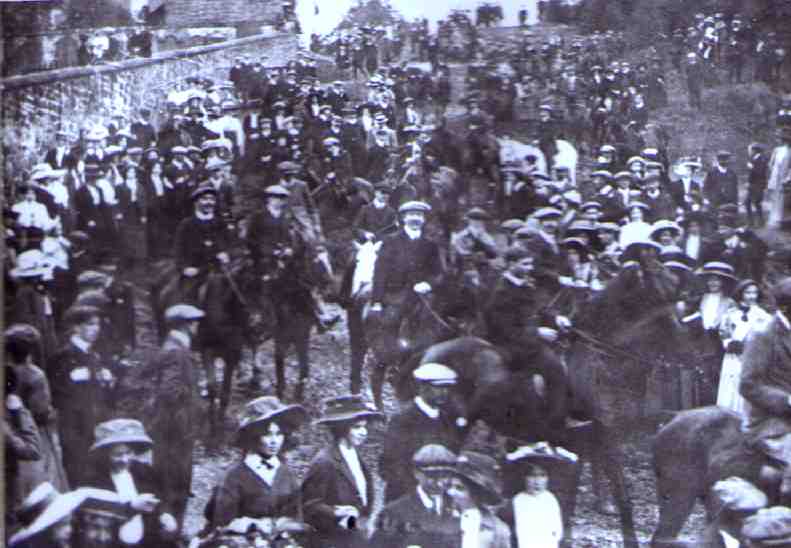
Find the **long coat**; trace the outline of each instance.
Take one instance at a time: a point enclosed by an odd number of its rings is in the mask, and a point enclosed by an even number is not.
[[[148,426],[151,437],[154,442],[154,463],[162,478],[160,493],[166,504],[173,509],[174,515],[180,524],[183,519],[191,487],[193,448],[197,437],[198,421],[198,408],[197,367],[189,347],[185,346],[181,340],[169,334],[160,350],[145,367],[146,374],[155,382],[145,409],[146,416],[142,419]]]
[[[748,435],[758,442],[765,439],[791,433],[791,428],[789,398],[791,394],[791,329],[781,316],[776,313],[772,320],[761,329],[756,329],[748,340],[742,357],[743,365],[740,392],[749,404],[747,418]]]
[[[405,409],[393,416],[390,420],[384,440],[383,449],[379,463],[379,473],[386,484],[385,493],[385,501],[393,501],[412,491],[417,484],[412,473],[413,454],[426,444],[440,444],[455,452],[459,451],[463,442],[464,429],[456,423],[456,417],[441,409],[439,419],[432,419],[420,410],[414,402]]]
[[[737,175],[729,168],[724,174],[716,168],[708,172],[704,184],[704,194],[711,204],[714,209],[725,204],[738,204],[738,180]]]
[[[343,458],[337,445],[334,444],[321,450],[312,461],[302,485],[302,498],[304,502],[305,521],[316,529],[316,546],[342,548],[365,545],[364,537],[360,526],[355,530],[346,530],[337,523],[333,507],[337,505],[348,505],[357,507],[363,520],[369,516],[373,506],[374,494],[373,477],[365,464],[360,460],[367,487],[367,504],[363,503],[359,494],[351,471]]]
[[[97,424],[109,419],[113,408],[115,391],[113,383],[100,379],[100,372],[106,368],[112,374],[112,369],[104,364],[96,352],[84,352],[70,342],[49,360],[48,372],[54,405],[59,413],[60,435],[63,452],[63,465],[73,489],[85,485],[86,473],[85,459],[94,440],[94,429]]]
[[[286,463],[282,461],[276,472],[271,487],[242,461],[235,464],[228,470],[216,489],[210,520],[214,526],[226,525],[234,519],[241,517],[259,518],[264,517],[290,517],[301,520],[301,496],[300,487],[295,475],[288,467]]]
[[[442,275],[443,269],[438,245],[424,236],[412,242],[404,230],[397,234],[385,239],[376,262],[373,283],[372,302],[381,302],[393,299],[399,300],[403,299],[405,291],[411,293],[414,285],[419,282],[425,281],[433,285],[437,283]]]
[[[439,515],[425,507],[414,488],[410,491],[386,505],[378,516],[375,531],[371,539],[371,545],[380,548],[404,548],[415,545],[436,548],[455,548],[460,545],[461,533],[459,521],[446,512]]]

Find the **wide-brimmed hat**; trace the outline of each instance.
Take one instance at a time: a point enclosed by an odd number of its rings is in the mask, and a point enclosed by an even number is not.
[[[140,421],[133,419],[120,418],[103,422],[97,425],[94,430],[94,443],[90,450],[92,451],[112,445],[121,443],[149,447],[153,445],[153,440],[149,437]]]
[[[285,430],[292,433],[307,420],[308,414],[304,407],[296,404],[286,405],[274,396],[263,396],[246,403],[239,416],[239,425],[237,429],[237,439],[241,440],[252,431],[257,430],[271,422],[275,422]]]
[[[549,207],[543,207],[536,210],[533,214],[533,218],[539,220],[543,220],[551,218],[559,218],[563,215],[561,211],[555,208]]]
[[[10,537],[8,547],[16,546],[45,531],[74,513],[84,501],[86,496],[86,490],[83,489],[64,494],[59,493],[48,481],[38,485],[24,500],[16,512],[23,527]]]
[[[456,461],[453,473],[464,481],[473,493],[474,498],[483,505],[490,506],[498,504],[501,500],[501,483],[499,475],[500,469],[495,459],[487,455],[471,451],[462,451]]]
[[[318,425],[335,425],[343,423],[354,422],[360,420],[384,419],[384,415],[375,409],[374,405],[365,401],[360,395],[345,395],[324,400],[324,411],[322,417],[314,422]]]
[[[271,185],[266,187],[264,191],[265,196],[277,196],[285,198],[289,198],[290,194],[289,190],[284,187],[280,185]]]
[[[638,252],[641,249],[649,248],[657,251],[657,253],[661,253],[661,246],[652,240],[644,238],[638,238],[627,245],[625,249],[623,250],[621,258],[622,262],[630,260],[636,260]]]
[[[579,459],[577,455],[559,447],[553,447],[543,441],[539,443],[520,447],[506,455],[506,462],[519,466],[536,465],[546,469],[551,468],[560,463],[567,464],[577,463]]]
[[[205,317],[205,312],[199,308],[189,304],[179,303],[168,307],[165,311],[164,318],[167,323],[171,323],[177,321],[196,321]]]
[[[717,261],[712,261],[704,264],[702,268],[699,269],[694,273],[699,276],[717,276],[726,281],[731,282],[735,282],[737,279],[734,273],[734,268],[728,263]]]
[[[741,532],[743,538],[758,546],[777,546],[791,543],[791,508],[780,506],[762,508],[745,520]]]
[[[583,239],[574,237],[564,238],[560,243],[561,247],[565,249],[573,249],[577,251],[582,254],[587,254],[588,250],[588,246]]]
[[[47,163],[39,163],[34,166],[31,171],[30,180],[36,181],[44,179],[60,177],[66,173],[66,170],[55,170]]]
[[[6,344],[13,342],[18,342],[26,345],[30,348],[34,348],[41,342],[41,334],[39,330],[30,324],[22,323],[16,323],[7,327],[4,332],[4,337]]]
[[[680,226],[672,220],[661,219],[652,224],[650,235],[650,238],[654,240],[658,240],[658,237],[661,232],[665,230],[669,230],[674,233],[674,236],[677,237],[681,235],[682,230]]]
[[[695,263],[694,259],[685,254],[683,250],[678,246],[672,245],[663,248],[660,254],[659,259],[665,267],[680,269],[686,271],[691,272]]]

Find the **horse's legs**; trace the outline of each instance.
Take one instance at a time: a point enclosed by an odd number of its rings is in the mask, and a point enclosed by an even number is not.
[[[297,386],[295,392],[295,400],[301,402],[303,398],[305,385],[309,376],[310,365],[309,362],[309,341],[311,325],[311,319],[305,319],[308,326],[306,332],[303,332],[299,341],[295,343],[299,366],[299,377]]]
[[[633,509],[626,478],[624,472],[625,458],[623,446],[624,441],[621,434],[614,428],[601,426],[599,439],[602,448],[598,453],[601,458],[600,464],[609,480],[612,493],[620,515],[623,543],[626,548],[640,548],[636,535],[633,514]]]
[[[657,478],[659,513],[659,521],[651,541],[653,548],[660,548],[665,542],[675,540],[682,528],[693,508],[698,495],[687,485],[673,484],[671,489],[663,489],[661,479]]]
[[[387,365],[380,361],[376,361],[371,369],[370,382],[375,405],[379,410],[383,410],[383,390],[387,369]]]
[[[285,353],[287,349],[287,344],[279,337],[276,336],[274,346],[275,375],[276,377],[276,394],[279,399],[283,400],[286,388],[285,369]]]
[[[234,372],[237,368],[241,357],[239,351],[233,350],[225,355],[223,359],[224,363],[223,380],[219,404],[219,414],[220,420],[224,420],[226,411],[230,401]]]
[[[347,321],[351,351],[350,362],[350,389],[353,394],[359,394],[362,387],[362,371],[364,363],[366,351],[362,321],[360,309],[355,305],[351,305],[347,312]]]
[[[216,404],[217,397],[216,374],[215,360],[216,354],[211,350],[205,349],[202,354],[202,359],[206,377],[209,406],[208,413],[210,432],[209,445],[211,445],[216,438]]]

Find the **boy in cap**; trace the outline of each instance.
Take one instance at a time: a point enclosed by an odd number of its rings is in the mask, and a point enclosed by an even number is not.
[[[748,190],[745,203],[748,219],[748,225],[752,227],[762,227],[765,223],[763,208],[763,201],[768,182],[769,164],[769,160],[766,154],[764,145],[757,143],[753,143],[748,148],[749,161],[747,165],[749,169],[748,182]]]
[[[371,241],[382,239],[388,233],[398,231],[398,214],[388,203],[392,190],[389,184],[384,182],[374,185],[374,198],[372,202],[362,207],[358,213],[352,225],[358,242]]]
[[[716,161],[712,168],[707,172],[703,185],[704,196],[709,202],[712,208],[716,210],[721,206],[727,204],[738,204],[738,179],[736,173],[730,168],[731,152],[722,150],[717,152],[716,157]]]
[[[402,496],[386,505],[378,516],[374,534],[371,539],[371,545],[384,548],[403,548],[416,545],[437,548],[447,548],[456,547],[461,533],[458,522],[451,514],[446,493],[448,483],[453,474],[457,459],[456,455],[448,448],[438,443],[432,443],[420,447],[411,457],[414,486],[404,492]]]
[[[462,230],[455,232],[451,235],[450,262],[456,269],[460,277],[468,284],[476,289],[480,287],[483,278],[481,268],[485,271],[490,261],[496,258],[498,254],[495,240],[487,231],[486,224],[490,219],[489,214],[480,207],[472,207],[465,216],[467,224]]]
[[[412,375],[417,384],[417,394],[407,406],[391,417],[384,437],[383,450],[379,463],[380,474],[385,484],[385,503],[391,502],[413,491],[419,481],[409,473],[408,465],[413,454],[425,444],[436,443],[444,446],[453,451],[460,450],[468,425],[466,419],[458,414],[452,402],[452,396],[457,380],[457,374],[446,365],[435,363],[426,363],[414,370]]]

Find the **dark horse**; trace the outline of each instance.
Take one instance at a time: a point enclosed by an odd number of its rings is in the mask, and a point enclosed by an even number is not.
[[[286,390],[285,367],[285,358],[289,349],[293,346],[296,352],[299,365],[299,378],[294,397],[301,401],[304,391],[304,386],[309,375],[309,344],[311,331],[316,321],[315,301],[312,292],[315,288],[324,289],[333,281],[333,271],[327,250],[320,246],[313,250],[298,237],[294,235],[292,242],[294,254],[265,286],[262,296],[269,301],[274,312],[274,355],[277,396],[282,399]],[[256,369],[253,375],[261,375]]]
[[[774,503],[779,503],[780,473],[762,474],[763,467],[770,464],[766,456],[752,448],[746,436],[741,430],[741,416],[723,408],[711,406],[681,412],[657,433],[653,446],[653,453],[660,513],[658,525],[652,540],[652,545],[658,548],[675,540],[698,499],[706,503],[708,517],[712,518],[716,509],[709,505],[708,496],[714,483],[731,476],[741,477],[759,487]]]
[[[690,344],[675,314],[682,280],[658,264],[647,264],[641,269],[625,269],[598,295],[575,321],[575,339],[567,355],[568,371],[577,410],[593,420],[596,444],[592,449],[592,466],[602,471],[608,480],[621,522],[624,546],[638,548],[633,519],[632,505],[624,472],[625,458],[625,436],[642,416],[648,378],[653,368],[664,358],[680,364]]]
[[[206,314],[200,323],[194,346],[200,350],[207,381],[210,426],[213,432],[218,421],[223,419],[230,400],[233,376],[241,359],[243,346],[255,347],[255,337],[250,327],[251,305],[243,295],[250,293],[249,268],[242,258],[229,265],[212,265],[198,293],[203,297],[199,305]],[[165,310],[174,304],[188,301],[184,294],[180,275],[173,267],[172,260],[160,264],[159,282],[152,287],[152,302],[156,326],[161,339],[165,334],[162,319]],[[224,362],[222,386],[218,389],[216,367],[218,358]]]

